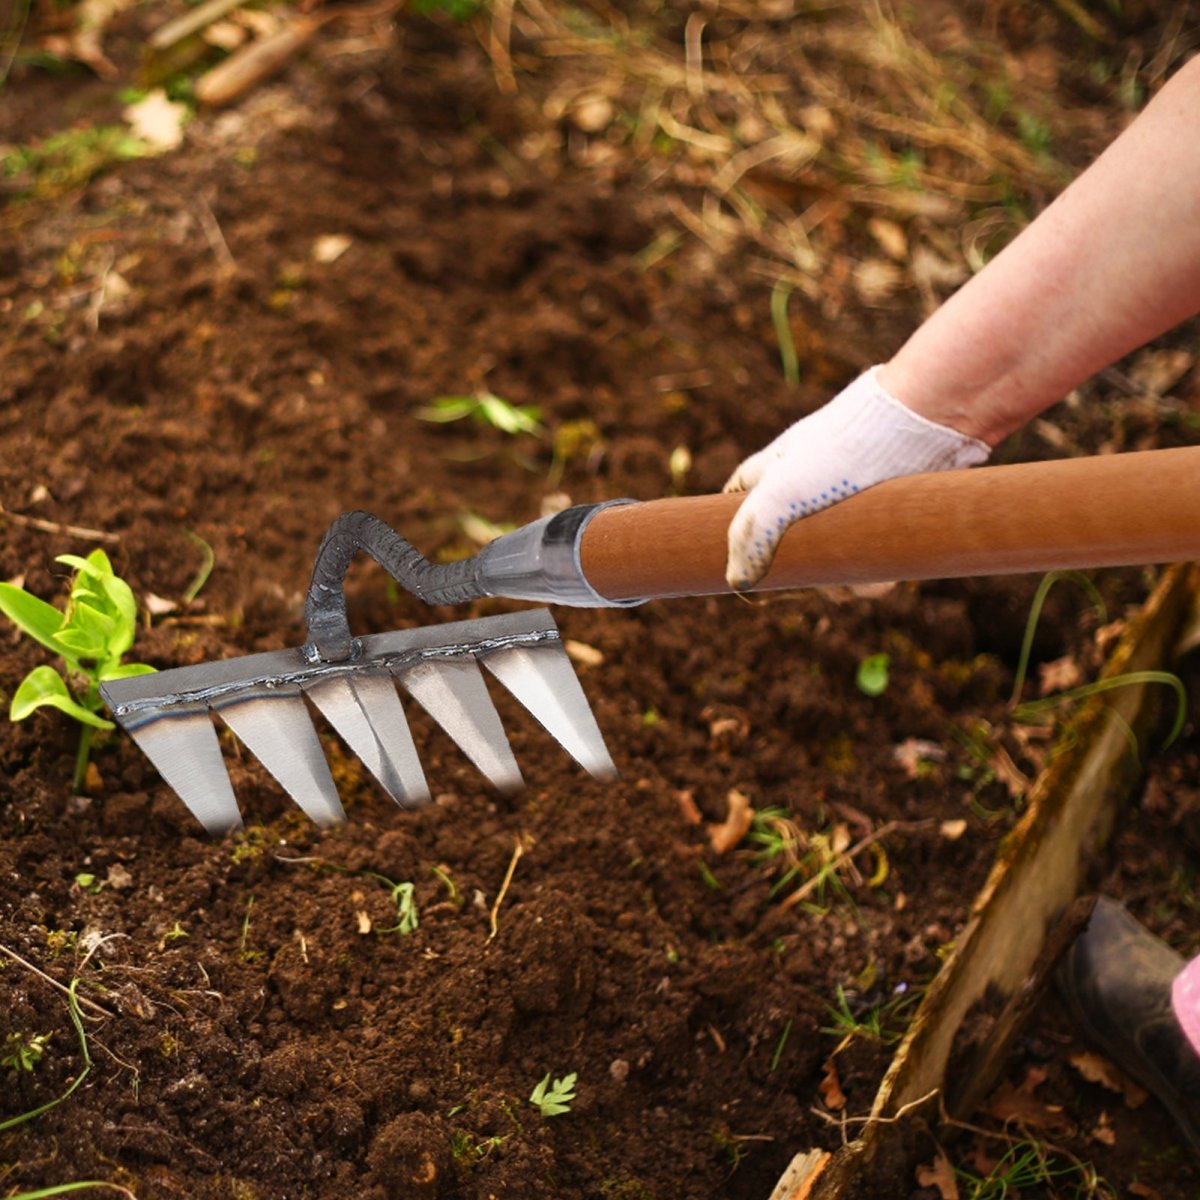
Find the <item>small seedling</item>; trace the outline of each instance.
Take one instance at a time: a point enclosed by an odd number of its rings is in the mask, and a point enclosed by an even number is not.
[[[52,1034],[29,1035],[19,1032],[11,1032],[5,1037],[3,1053],[0,1057],[0,1066],[4,1066],[17,1073],[34,1071],[44,1054]]]
[[[413,932],[419,927],[419,918],[414,895],[415,885],[410,882],[396,882],[375,872],[364,872],[367,876],[389,887],[391,901],[395,906],[398,919],[396,925],[377,931],[382,934],[397,932],[404,936]]]
[[[871,697],[878,697],[885,692],[889,684],[890,657],[884,653],[878,653],[867,657],[861,661],[857,669],[855,682],[860,691]]]
[[[468,418],[510,435],[527,434],[538,436],[545,431],[540,422],[541,410],[533,406],[516,406],[487,390],[473,395],[446,396],[435,399],[432,404],[418,409],[417,416],[423,420],[439,423],[450,423]]]
[[[544,1118],[570,1112],[570,1104],[575,1098],[576,1073],[572,1072],[563,1078],[554,1080],[552,1085],[550,1072],[538,1083],[529,1098],[530,1102],[537,1107]]]
[[[888,1027],[889,1018],[897,1015],[917,997],[906,990],[895,993],[891,999],[872,1005],[856,1013],[843,987],[840,983],[837,987],[837,1005],[827,1008],[834,1024],[823,1028],[820,1032],[839,1037],[846,1041],[858,1038],[885,1045],[894,1043],[900,1040],[902,1033]]]
[[[81,723],[81,733],[72,785],[78,791],[84,786],[94,730],[114,728],[113,723],[100,715],[103,705],[99,690],[100,683],[153,672],[154,668],[142,663],[121,663],[122,658],[132,646],[136,630],[136,603],[129,585],[116,576],[106,553],[98,548],[85,558],[64,554],[55,560],[75,568],[66,610],[61,611],[16,585],[0,582],[0,609],[20,630],[63,659],[64,673],[46,664],[34,668],[19,685],[10,705],[10,720],[19,722],[41,707],[55,707]]]

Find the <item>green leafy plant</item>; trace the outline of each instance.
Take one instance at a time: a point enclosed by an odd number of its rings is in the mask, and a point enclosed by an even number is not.
[[[552,1084],[550,1072],[537,1084],[529,1098],[530,1102],[537,1107],[544,1117],[559,1115],[570,1111],[570,1104],[575,1098],[576,1073],[573,1072],[560,1079],[555,1079]]]
[[[0,1066],[6,1067],[15,1072],[33,1072],[42,1058],[52,1035],[48,1034],[31,1035],[16,1030],[6,1036],[3,1046],[3,1054],[0,1054]]]
[[[488,391],[482,391],[473,395],[446,396],[435,399],[432,404],[418,409],[417,416],[424,420],[440,423],[449,423],[465,419],[471,419],[510,435],[527,434],[538,436],[545,431],[540,421],[541,410],[533,406],[517,406]]]
[[[855,682],[860,691],[871,697],[877,697],[885,692],[889,684],[890,656],[884,653],[878,653],[865,658],[860,662],[856,672]]]
[[[379,930],[380,934],[396,932],[405,936],[415,931],[419,925],[419,917],[414,895],[415,885],[410,882],[396,883],[382,876],[371,874],[372,878],[378,879],[390,888],[390,897],[396,909],[398,921],[394,926]]]
[[[81,1052],[84,1063],[83,1067],[64,1091],[57,1097],[35,1108],[0,1122],[0,1134],[42,1115],[63,1102],[80,1086],[91,1071],[93,1063],[91,1057],[77,990],[79,979],[74,977],[67,988],[68,1012],[79,1039]]]
[[[0,611],[27,635],[63,659],[64,673],[46,664],[34,668],[20,684],[11,701],[10,720],[19,722],[41,707],[54,707],[78,721],[82,727],[73,781],[76,791],[83,787],[95,729],[112,729],[114,723],[99,715],[103,705],[99,690],[100,683],[153,672],[154,668],[143,663],[121,663],[133,643],[136,629],[137,606],[130,586],[116,575],[104,550],[96,549],[85,558],[62,554],[55,560],[75,568],[67,605],[63,612],[16,585],[0,582]]]

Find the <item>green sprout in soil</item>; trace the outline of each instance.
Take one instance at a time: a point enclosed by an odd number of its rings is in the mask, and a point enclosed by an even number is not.
[[[833,1025],[821,1028],[821,1032],[841,1038],[844,1042],[857,1038],[884,1045],[892,1044],[900,1040],[902,1033],[889,1027],[890,1021],[916,997],[903,992],[898,993],[888,1000],[867,1007],[856,1012],[847,995],[844,986],[837,984],[837,1004],[827,1008]]]
[[[3,1046],[3,1054],[0,1054],[0,1065],[18,1073],[34,1071],[44,1054],[52,1034],[30,1034],[14,1031],[6,1036]]]
[[[0,611],[26,634],[62,659],[63,673],[48,664],[35,667],[20,684],[11,701],[10,720],[19,722],[41,707],[55,707],[80,723],[81,733],[73,779],[75,791],[83,788],[95,729],[114,729],[113,723],[100,715],[103,704],[99,691],[100,683],[153,672],[154,668],[142,663],[122,663],[122,658],[132,646],[136,630],[136,603],[130,586],[116,575],[105,551],[96,548],[86,558],[64,554],[55,560],[74,568],[67,607],[61,611],[18,586],[0,581]]]
[[[1092,595],[1101,621],[1106,617],[1102,598],[1090,580],[1078,572],[1050,572],[1041,580],[1030,609],[1015,677],[1011,703],[1014,720],[1024,723],[1036,723],[1046,714],[1099,694],[1129,686],[1157,684],[1172,688],[1176,698],[1176,711],[1172,725],[1162,745],[1162,749],[1168,748],[1181,734],[1186,720],[1188,700],[1186,688],[1180,678],[1173,673],[1156,670],[1133,671],[1101,679],[1037,700],[1018,703],[1026,680],[1036,626],[1049,591],[1062,578],[1072,579]],[[1116,710],[1111,709],[1111,717],[1122,727],[1136,764],[1139,754],[1136,736]]]
[[[482,391],[473,395],[458,395],[436,398],[431,405],[417,409],[417,416],[423,420],[439,423],[449,423],[468,418],[510,435],[526,434],[540,436],[545,430],[540,422],[541,410],[533,406],[516,406],[489,391]]]
[[[537,1107],[544,1118],[569,1112],[571,1103],[575,1098],[576,1073],[573,1072],[560,1079],[555,1079],[551,1085],[551,1074],[547,1073],[534,1089],[529,1098],[530,1103]]]
[[[1090,1166],[1078,1162],[1064,1163],[1046,1154],[1046,1148],[1030,1140],[1013,1144],[986,1176],[977,1176],[956,1166],[955,1175],[965,1186],[961,1192],[965,1200],[1006,1200],[1010,1197],[1033,1194],[1035,1188],[1038,1195],[1058,1196],[1058,1183],[1073,1182],[1072,1195],[1080,1194],[1078,1188],[1087,1187],[1086,1195],[1093,1195],[1100,1184]]]
[[[860,691],[871,697],[878,697],[885,692],[889,684],[890,657],[883,652],[865,657],[857,668],[855,682]]]
[[[18,1126],[36,1118],[51,1110],[70,1097],[77,1088],[81,1085],[92,1069],[92,1063],[78,995],[78,975],[67,986],[68,1011],[78,1036],[84,1065],[63,1093],[51,1100],[31,1110],[0,1122],[0,1133],[4,1133]]]
[[[383,934],[396,932],[405,937],[418,929],[419,919],[414,895],[415,885],[410,882],[397,883],[378,875],[371,876],[380,880],[390,888],[390,898],[395,907],[398,919],[395,925],[378,931]]]

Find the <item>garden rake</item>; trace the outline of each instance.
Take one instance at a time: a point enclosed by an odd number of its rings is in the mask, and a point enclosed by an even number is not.
[[[616,770],[550,613],[543,609],[355,638],[350,634],[343,591],[345,573],[356,552],[365,551],[416,596],[430,604],[455,604],[490,596],[582,607],[627,607],[650,599],[725,593],[726,530],[741,498],[733,494],[637,502],[622,500],[576,506],[503,535],[470,559],[434,565],[378,518],[362,512],[345,514],[332,525],[320,546],[305,606],[308,640],[304,646],[108,682],[100,689],[108,706],[197,818],[213,833],[240,825],[240,816],[210,714],[217,713],[315,822],[340,821],[343,811],[304,698],[312,702],[398,803],[419,804],[430,796],[395,683],[429,712],[497,788],[514,791],[523,781],[478,664],[502,682],[592,776],[610,779]],[[1200,447],[911,476],[884,483],[795,524],[783,538],[760,590],[1146,564],[1200,558]]]

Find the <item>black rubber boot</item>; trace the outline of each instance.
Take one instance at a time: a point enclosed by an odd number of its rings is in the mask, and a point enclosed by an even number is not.
[[[1171,1002],[1171,984],[1185,964],[1185,959],[1136,922],[1119,902],[1099,897],[1086,928],[1065,954],[1056,972],[1057,987],[1071,1016],[1087,1040],[1165,1105],[1196,1154],[1200,1158],[1200,1058],[1175,1018]]]

